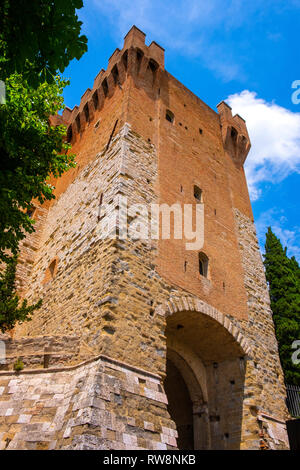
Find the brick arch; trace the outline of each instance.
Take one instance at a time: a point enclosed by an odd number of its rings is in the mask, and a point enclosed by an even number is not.
[[[251,356],[251,349],[248,341],[237,326],[232,323],[230,319],[218,310],[205,302],[199,299],[192,297],[183,296],[181,297],[173,298],[158,306],[154,312],[167,318],[176,312],[185,311],[194,311],[208,316],[215,320],[231,334],[242,349],[245,355]]]

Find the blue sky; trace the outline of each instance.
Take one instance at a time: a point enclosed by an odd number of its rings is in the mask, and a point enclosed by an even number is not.
[[[122,47],[124,36],[134,23],[147,34],[146,41],[148,45],[153,39],[165,48],[165,64],[167,70],[214,109],[223,98],[232,106],[233,111],[246,119],[252,145],[245,167],[260,244],[263,246],[266,228],[270,224],[284,245],[288,245],[288,255],[295,255],[300,262],[299,200],[300,172],[300,104],[292,103],[292,83],[300,78],[299,61],[300,0],[172,0],[84,0],[84,8],[77,13],[83,22],[83,31],[88,37],[88,51],[79,62],[74,60],[65,71],[64,76],[71,79],[71,84],[65,91],[65,102],[70,108],[79,103],[81,96],[87,88],[93,86],[93,79],[101,68],[106,68],[108,59],[116,47]]]

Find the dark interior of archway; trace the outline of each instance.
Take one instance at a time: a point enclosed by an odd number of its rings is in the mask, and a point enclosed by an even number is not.
[[[192,402],[185,382],[176,366],[167,358],[166,378],[164,384],[165,391],[168,399],[168,411],[177,428],[178,436],[177,441],[177,445],[180,450],[194,450],[193,423],[193,413]]]

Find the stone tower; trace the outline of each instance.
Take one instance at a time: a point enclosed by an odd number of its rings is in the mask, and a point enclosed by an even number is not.
[[[2,338],[6,345],[6,361],[0,373],[0,449],[250,449],[287,447],[285,393],[264,272],[256,235],[243,166],[250,144],[245,122],[224,102],[219,103],[217,114],[164,69],[164,48],[153,42],[146,47],[144,33],[134,26],[125,37],[122,50],[116,49],[109,60],[107,70],[101,70],[81,99],[80,106],[65,110],[55,121],[66,125],[78,166],[54,182],[56,200],[35,208],[36,232],[24,240],[19,268],[19,290],[31,301],[43,297],[43,305],[30,322],[18,326],[13,335]],[[138,222],[148,228],[149,214],[143,210],[154,204],[200,205],[204,211],[204,245],[199,249],[187,249],[187,237],[152,237],[150,229],[144,238],[124,236],[124,214],[121,206],[126,201],[130,209],[125,228]],[[26,366],[18,375],[11,369],[18,356]],[[105,218],[110,236],[103,237],[100,227]]]

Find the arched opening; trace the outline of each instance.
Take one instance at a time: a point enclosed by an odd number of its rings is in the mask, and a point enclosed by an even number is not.
[[[171,123],[175,122],[174,121],[174,116],[173,112],[167,109],[166,112],[166,120],[170,122]]]
[[[101,84],[105,97],[108,95],[108,85],[107,80],[105,77]]]
[[[98,91],[96,90],[93,95],[92,97],[95,110],[98,109],[99,101],[98,95]]]
[[[138,48],[137,47],[136,54],[137,62],[136,60],[137,66],[137,73],[139,73],[142,61],[144,54],[142,50]]]
[[[245,354],[241,345],[222,323],[206,314],[196,311],[182,310],[174,313],[167,318],[167,326],[166,330],[167,346],[166,378],[164,383],[165,391],[168,401],[168,411],[175,424],[178,433],[177,444],[178,448],[183,450],[196,449],[240,449],[241,438],[245,372],[245,368],[241,366],[241,359]]]
[[[78,113],[75,119],[76,126],[77,130],[77,132],[80,132],[81,126],[80,121],[80,117],[79,113]]]
[[[202,202],[203,202],[202,197],[202,191],[198,186],[194,185],[194,197],[197,201]]]
[[[71,143],[73,135],[72,129],[72,125],[70,125],[67,130],[67,142],[70,143]]]
[[[167,359],[167,364],[166,368],[167,374],[164,386],[168,399],[168,411],[172,419],[176,424],[178,434],[177,443],[178,448],[184,450],[194,450],[193,415],[193,406],[187,386],[179,370],[170,359]]]
[[[84,107],[84,111],[85,119],[88,124],[89,121],[89,110],[88,103],[86,103]]]
[[[203,252],[199,252],[201,253],[198,253],[199,273],[200,275],[206,277],[208,277],[208,267],[209,261],[207,256]]]

